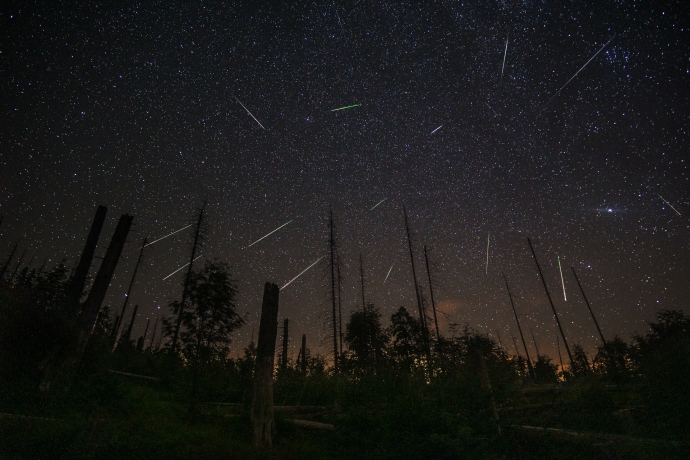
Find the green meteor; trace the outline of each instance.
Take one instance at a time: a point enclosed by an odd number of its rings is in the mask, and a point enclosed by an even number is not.
[[[395,264],[392,264],[388,272],[383,284],[385,284],[391,272],[394,265]]]
[[[352,108],[361,106],[361,104],[355,104],[353,105],[345,106],[343,107],[330,110],[331,112],[343,110]]]
[[[682,214],[674,207],[666,200],[659,194],[657,194],[661,200],[662,200],[672,209],[680,216]]]
[[[370,209],[370,211],[374,209],[380,205],[382,203],[388,199],[386,198],[385,198],[379,202],[374,206]]]

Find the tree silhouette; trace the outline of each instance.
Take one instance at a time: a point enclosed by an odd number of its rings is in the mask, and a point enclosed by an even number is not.
[[[237,288],[230,279],[229,267],[226,263],[207,261],[201,270],[194,270],[191,274],[189,282],[189,304],[182,313],[182,324],[185,328],[179,333],[180,350],[184,358],[189,362],[196,362],[203,363],[213,359],[224,358],[228,354],[231,341],[230,335],[245,323],[244,319],[237,314],[235,302],[237,292]],[[164,332],[166,336],[173,336],[175,329],[175,320],[165,318],[164,323]],[[179,312],[180,302],[174,301],[169,303],[175,318]]]
[[[346,332],[344,340],[348,347],[351,354],[350,359],[356,362],[361,368],[370,368],[374,362],[378,364],[382,363],[384,358],[388,342],[388,336],[381,324],[381,314],[378,308],[372,303],[367,303],[367,310],[358,310],[352,313],[346,327]]]

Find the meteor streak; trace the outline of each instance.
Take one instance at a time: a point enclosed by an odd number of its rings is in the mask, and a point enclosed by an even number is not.
[[[486,274],[488,274],[489,255],[490,239],[490,232],[487,237],[487,248],[486,267]]]
[[[558,255],[558,261],[560,276],[561,276],[562,286],[564,297],[564,301],[567,301],[566,292],[564,284],[564,280],[562,272],[560,257]]]
[[[438,131],[443,125],[443,124],[439,126],[430,133],[430,135],[431,135]]]
[[[322,256],[313,263],[308,267],[279,289],[281,290],[285,288],[307,271],[322,259],[326,256]]]
[[[187,263],[169,275],[162,279],[165,280],[169,278],[189,265],[189,263]],[[195,261],[202,257],[203,256],[199,256],[192,261]]]
[[[392,264],[385,279],[384,278],[384,283],[382,284],[385,284],[391,272],[394,265],[395,264]]]
[[[662,200],[670,207],[680,216],[681,214],[676,208],[671,205],[668,201],[664,199],[661,195],[657,194],[661,200]]]
[[[615,33],[589,60],[554,94],[547,102],[544,106],[544,110],[552,100],[572,81],[591,61],[596,58],[597,55],[616,37]]]
[[[331,112],[343,110],[352,108],[361,106],[361,104],[355,104],[353,105],[345,106],[343,107],[330,110]]]
[[[506,39],[505,46],[504,56],[501,73],[501,78],[499,82],[501,81],[504,73],[504,69],[506,60],[508,46],[509,40],[509,33]]]
[[[265,128],[258,120],[244,105],[239,99],[235,96],[236,101],[241,105],[254,120],[258,123],[261,128],[265,130]]]
[[[388,199],[386,198],[385,198],[379,202],[374,206],[370,209],[370,211],[373,210],[385,201]]]
[[[293,220],[291,220],[287,222],[269,233],[257,240],[252,243],[245,248],[248,248],[259,242],[265,238],[276,232],[290,223]]]
[[[178,230],[172,232],[167,235],[164,236],[146,244],[144,247],[146,247],[164,239],[187,228],[188,228],[195,224],[190,224]]]

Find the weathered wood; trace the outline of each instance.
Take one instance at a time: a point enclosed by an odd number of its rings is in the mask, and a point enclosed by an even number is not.
[[[122,340],[125,342],[129,342],[131,339],[131,333],[134,323],[135,322],[138,308],[138,304],[136,304],[132,313],[132,316],[126,332],[123,336]]]
[[[427,251],[427,247],[424,245],[424,255],[429,284],[431,302],[435,325],[436,334],[437,338],[437,343],[440,343],[440,336],[438,323],[437,318],[435,302],[434,298],[433,289],[432,279],[430,273],[429,263]],[[500,343],[500,337],[499,340]]]
[[[115,326],[113,332],[113,339],[116,347],[117,343],[117,334],[119,331],[121,324],[121,322],[124,317],[129,301],[137,272],[141,262],[143,254],[143,251],[147,244],[147,238],[145,238],[141,248],[139,254],[129,285],[122,308],[120,313],[119,318],[115,323]]]
[[[306,375],[307,367],[306,346],[306,334],[303,334],[302,340],[301,361],[301,372]]]
[[[482,389],[489,393],[489,408],[492,417],[496,423],[497,433],[500,437],[501,433],[501,428],[499,424],[499,417],[492,390],[485,360],[481,352],[475,350],[474,355],[476,369],[479,375]]]
[[[112,370],[108,370],[108,372],[119,375],[136,378],[145,379],[155,381],[160,381],[160,378],[153,377],[136,374],[119,371]]]
[[[535,379],[535,375],[533,367],[526,344],[519,320],[517,315],[512,296],[507,280],[505,273],[502,273],[506,286],[509,298],[511,305],[521,338],[526,356],[528,367],[529,372],[531,377]],[[516,353],[517,351],[517,345],[516,347]],[[518,354],[519,357],[519,351]]]
[[[420,321],[420,325],[422,329],[422,335],[425,347],[425,352],[427,356],[427,365],[428,369],[431,369],[431,352],[428,334],[428,329],[426,323],[426,317],[422,303],[421,295],[415,269],[412,241],[405,205],[403,208],[410,258],[414,285]]]
[[[265,283],[257,348],[250,412],[250,417],[254,438],[254,444],[272,447],[273,434],[275,429],[273,398],[273,380],[274,360],[277,331],[277,324],[279,301],[279,287],[269,282]]]
[[[333,212],[331,209],[329,223],[330,233],[329,243],[330,261],[331,283],[332,320],[333,334],[334,362],[334,371],[337,375],[339,371],[338,335],[337,330],[336,303],[336,264],[340,265],[336,260],[336,246],[334,232],[334,225]]]
[[[319,422],[303,420],[293,419],[287,419],[286,421],[296,426],[303,428],[319,430],[331,431],[335,431],[335,426],[332,424],[323,423]]]
[[[80,348],[84,347],[95,323],[118,262],[133,220],[133,216],[123,214],[120,219],[105,256],[94,281],[93,285],[85,302],[79,319],[82,326],[80,341]]]
[[[63,384],[59,386],[68,386],[73,373],[80,361],[94,328],[105,296],[119,259],[132,223],[133,217],[126,214],[121,217],[94,282],[77,321],[77,327],[68,334],[72,337],[70,343],[64,346],[59,346],[52,350],[40,366],[43,372],[43,376],[39,388],[43,391],[49,391],[56,380]]]
[[[97,210],[88,236],[80,259],[70,283],[68,293],[72,299],[77,301],[81,298],[92,262],[99,238],[105,221],[107,210],[105,206],[100,205]]]
[[[281,369],[284,373],[287,368],[288,339],[289,337],[288,333],[289,319],[284,319],[283,336],[281,363]]]
[[[562,327],[554,305],[549,291],[542,272],[540,265],[538,261],[530,239],[527,238],[529,246],[533,255],[538,271],[541,280],[554,315],[561,336],[564,342],[565,347],[570,361],[571,369],[573,366],[573,358],[569,347]]]
[[[679,442],[658,439],[646,438],[640,438],[624,435],[587,432],[579,432],[571,430],[555,428],[520,425],[511,425],[510,427],[526,431],[537,432],[546,432],[561,435],[576,437],[595,439],[602,439],[612,441],[619,441],[633,444],[650,445],[670,445],[677,446]]]
[[[197,248],[200,242],[201,230],[206,202],[205,200],[200,210],[198,219],[196,224],[194,241],[192,248],[189,265],[185,279],[182,298],[179,307],[178,315],[172,339],[171,348],[170,348],[173,353],[177,351],[177,342],[182,321],[183,313],[188,295],[188,290],[196,254]]]

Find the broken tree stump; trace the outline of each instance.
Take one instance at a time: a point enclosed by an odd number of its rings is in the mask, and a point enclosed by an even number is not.
[[[488,403],[490,414],[496,425],[497,435],[501,437],[501,430],[498,413],[491,385],[485,360],[483,355],[479,350],[475,350],[474,354],[475,366],[480,379],[481,388],[488,393],[489,399]]]
[[[254,445],[272,447],[272,440],[275,429],[273,398],[273,380],[274,360],[277,331],[277,324],[279,300],[279,287],[269,282],[265,283],[255,365],[254,377],[250,410],[250,417],[254,438]]]
[[[88,237],[78,264],[68,287],[68,294],[73,300],[77,302],[81,299],[84,289],[86,281],[92,262],[99,238],[101,232],[105,221],[107,210],[105,206],[100,205],[97,209]]]

